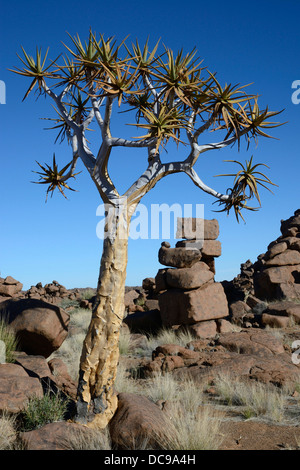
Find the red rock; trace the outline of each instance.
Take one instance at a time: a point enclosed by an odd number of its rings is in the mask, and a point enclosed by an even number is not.
[[[293,250],[287,249],[287,250],[273,257],[273,258],[266,261],[266,266],[280,266],[295,265],[299,265],[300,263],[300,252]]]
[[[218,343],[230,351],[234,351],[243,354],[261,356],[280,354],[284,353],[284,348],[281,342],[271,334],[263,330],[255,329],[251,331],[245,331],[222,334],[218,339]]]
[[[296,323],[300,324],[300,304],[289,301],[283,301],[279,302],[270,304],[268,308],[265,312],[266,313],[270,315],[273,315],[289,317],[293,318]]]
[[[223,287],[220,283],[213,283],[211,284],[206,284],[203,288],[186,291],[171,289],[159,295],[159,300],[161,316],[163,325],[167,327],[174,325],[183,325],[195,323],[201,321],[227,317],[228,315],[228,308],[227,299],[225,295]]]
[[[276,315],[271,315],[264,313],[263,313],[261,318],[261,322],[263,326],[269,326],[275,328],[284,328],[289,326],[290,325],[290,321],[289,317],[282,316]]]
[[[157,274],[155,278],[155,289],[156,293],[159,293],[164,291],[167,290],[168,287],[166,281],[166,275],[167,269],[163,268],[165,269],[159,269]]]
[[[196,249],[174,248],[168,248],[162,244],[158,254],[160,263],[165,266],[169,266],[179,268],[191,267],[192,265],[201,260],[201,255],[200,251]]]
[[[135,305],[134,302],[134,301],[138,299],[140,294],[135,290],[134,289],[127,292],[124,297],[125,308],[129,308]]]
[[[198,218],[177,218],[177,229],[176,238],[183,238],[191,240],[194,239],[210,240],[214,240],[218,238],[219,234],[219,222],[215,219],[210,220]]]
[[[220,241],[214,240],[205,240],[203,246],[201,250],[202,255],[204,256],[208,256],[217,257],[221,256],[222,251],[221,250],[221,245]]]
[[[16,364],[22,366],[29,376],[34,377],[42,378],[49,377],[51,374],[48,364],[44,356],[28,355],[20,353],[15,353],[16,360]]]
[[[222,334],[224,333],[228,333],[234,331],[234,327],[230,321],[223,319],[218,319],[217,321],[216,319],[217,328],[217,332]]]
[[[62,309],[54,305],[41,300],[31,299],[23,299],[19,300],[11,299],[0,304],[0,313],[4,311],[8,317],[8,322],[14,330],[17,335],[22,350],[29,354],[40,355],[47,357],[60,347],[68,333],[68,327],[70,316]]]
[[[213,320],[208,320],[210,321],[205,321],[194,323],[196,324],[189,325],[185,325],[183,329],[187,329],[190,333],[196,337],[201,338],[210,338],[214,337],[217,333],[217,325],[215,321]]]
[[[2,375],[0,382],[0,412],[5,410],[10,413],[18,413],[23,410],[26,406],[28,399],[28,397],[32,396],[43,397],[43,390],[39,380],[40,379],[27,376],[10,376]]]
[[[287,243],[283,242],[281,242],[274,245],[269,249],[265,255],[264,259],[266,260],[274,258],[274,256],[275,256],[285,251],[288,247]]]
[[[120,393],[118,396],[118,408],[115,414],[109,424],[109,428],[112,441],[114,447],[121,450],[138,449],[145,439],[151,448],[157,448],[157,443],[160,437],[164,435],[164,430],[168,429],[168,422],[165,415],[158,406],[143,396],[127,393]]]
[[[279,298],[278,287],[282,284],[294,284],[295,280],[295,273],[300,273],[300,264],[292,266],[282,266],[270,267],[265,269],[254,278],[254,284],[255,294],[258,298],[263,299],[270,299]]]
[[[22,290],[23,284],[19,283],[15,284],[6,284],[4,283],[0,285],[0,295],[1,295],[9,297],[13,297],[17,294]]]
[[[206,264],[200,261],[200,262],[194,264],[191,268],[169,269],[166,272],[166,281],[168,286],[181,289],[191,289],[198,288],[210,281],[212,281],[214,276]]]
[[[80,433],[89,435],[92,431],[91,429],[76,423],[71,423],[64,421],[59,422],[55,422],[47,424],[35,430],[21,433],[20,438],[26,450],[68,450],[70,444],[68,444],[74,435]],[[86,439],[88,443],[88,437]]]
[[[14,363],[2,363],[4,364],[0,364],[0,380],[2,380],[2,377],[7,376],[15,376],[28,377],[28,373],[25,371],[23,367]]]

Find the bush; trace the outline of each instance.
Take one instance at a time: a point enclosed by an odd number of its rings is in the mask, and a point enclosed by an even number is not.
[[[4,342],[6,349],[6,357],[5,359],[7,363],[11,363],[15,362],[14,356],[14,352],[16,351],[18,346],[18,342],[15,334],[8,324],[5,318],[0,318],[0,340]]]
[[[63,420],[66,412],[68,404],[68,400],[62,397],[58,394],[54,394],[46,393],[43,397],[31,396],[28,400],[27,405],[23,413],[23,427],[25,431],[29,431],[43,426],[50,423]]]

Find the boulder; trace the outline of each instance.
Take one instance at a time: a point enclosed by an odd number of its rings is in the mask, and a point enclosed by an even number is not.
[[[50,376],[51,374],[48,364],[44,356],[28,355],[22,352],[15,352],[15,359],[16,363],[24,369],[30,377],[35,377],[40,379],[45,378]]]
[[[109,424],[109,428],[112,442],[114,447],[118,450],[131,450],[139,448],[145,441],[152,448],[159,448],[158,442],[163,436],[164,430],[168,429],[168,422],[166,417],[159,407],[147,398],[143,396],[129,393],[120,393],[118,396],[118,407],[116,412]]]
[[[180,379],[191,378],[196,382],[207,384],[219,374],[231,374],[240,378],[247,378],[266,383],[271,383],[277,386],[293,383],[299,379],[299,366],[293,364],[291,354],[286,352],[281,342],[272,334],[260,329],[254,329],[231,333],[221,334],[213,339],[203,339],[190,342],[186,348],[174,345],[163,345],[153,350],[152,361],[144,365],[144,372],[147,377],[165,370],[169,367],[174,377]],[[175,368],[170,360],[175,357],[179,357],[183,360],[178,361]]]
[[[151,277],[149,277],[144,279],[143,278],[142,284],[142,288],[147,292],[151,292],[155,290],[155,279]]]
[[[217,257],[221,256],[221,245],[220,241],[216,240],[205,240],[202,248],[201,251],[203,257]]]
[[[169,247],[163,242],[158,255],[159,261],[162,265],[180,268],[190,267],[197,262],[201,260],[201,252],[197,249],[173,248]]]
[[[183,330],[187,330],[190,333],[197,338],[211,338],[216,336],[217,332],[217,326],[216,321],[212,320],[208,320],[210,321],[203,321],[195,323],[194,324],[181,326],[177,331]]]
[[[206,264],[200,261],[200,262],[194,264],[191,268],[169,269],[166,270],[166,282],[169,287],[177,288],[182,289],[193,289],[198,288],[202,286],[208,282],[213,280],[214,276]]]
[[[248,316],[250,314],[251,310],[251,308],[243,301],[239,300],[230,304],[229,309],[230,314],[231,316],[231,320],[234,324],[241,325],[243,324],[244,318]]]
[[[150,333],[154,334],[162,327],[162,323],[160,314],[160,310],[148,310],[150,311],[138,312],[129,315],[123,320],[123,324],[125,324],[128,326],[131,333]]]
[[[264,313],[273,316],[290,317],[298,324],[300,324],[300,304],[289,301],[280,301],[282,302],[277,302],[270,304]]]
[[[210,240],[214,240],[218,238],[219,234],[219,225],[217,220],[215,219],[210,220],[198,218],[177,218],[177,229],[176,238],[183,238],[191,240],[195,239]]]
[[[11,299],[0,304],[0,317],[2,313],[15,332],[18,338],[20,347],[25,353],[36,355],[40,355],[47,357],[60,347],[68,333],[68,327],[70,316],[62,309],[52,304],[36,299],[21,299],[19,300]]]
[[[72,450],[72,443],[70,448],[70,443],[80,434],[84,436],[86,433],[86,442],[88,442],[89,436],[90,434],[92,438],[92,430],[86,427],[76,423],[71,423],[64,421],[59,422],[55,422],[47,424],[37,429],[30,431],[20,433],[20,439],[26,450],[37,450],[41,451],[48,450]]]
[[[296,211],[295,211],[294,215],[289,218],[290,219],[285,220],[281,220],[281,224],[280,229],[282,234],[285,234],[289,228],[296,228],[299,232],[300,230],[300,211],[298,210]]]
[[[175,325],[183,325],[195,323],[202,321],[227,317],[229,313],[227,301],[222,285],[218,283],[205,284],[202,288],[186,291],[175,289],[170,289],[159,295],[159,302],[162,322],[165,327],[169,327]]]
[[[159,269],[156,275],[155,280],[155,289],[156,293],[159,293],[164,291],[167,290],[168,287],[166,281],[166,275],[167,269],[163,268],[165,269]]]
[[[12,277],[8,275],[5,279],[1,278],[0,279],[0,296],[11,297],[13,297],[17,295],[22,291],[23,285],[23,284],[16,280]]]
[[[266,260],[274,258],[277,255],[282,253],[287,250],[288,246],[286,242],[279,242],[281,243],[277,243],[274,245],[266,252],[265,257]]]
[[[278,254],[265,262],[266,266],[282,266],[295,265],[299,265],[300,263],[300,252],[293,250],[288,249]]]
[[[273,315],[263,313],[261,317],[261,324],[264,326],[268,326],[272,328],[282,328],[289,327],[290,325],[290,321],[289,317]]]
[[[7,364],[0,364],[0,412],[5,411],[13,414],[21,412],[26,406],[29,396],[43,397],[43,391],[42,386],[38,378],[30,377],[19,372],[21,371],[16,369],[9,371],[13,374],[18,374],[16,375],[8,375],[6,370],[1,376],[1,368]]]
[[[254,276],[254,284],[255,296],[261,299],[276,299],[282,297],[280,290],[280,285],[288,285],[293,286],[300,273],[300,265],[286,266],[280,266],[268,267]]]

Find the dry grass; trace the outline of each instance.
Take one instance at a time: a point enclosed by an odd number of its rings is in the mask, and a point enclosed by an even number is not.
[[[238,406],[243,407],[241,411],[245,418],[264,416],[275,422],[281,422],[284,418],[284,409],[286,402],[283,392],[273,386],[268,386],[258,382],[245,382],[233,377],[229,374],[221,374],[214,380],[215,384],[216,390],[220,397],[230,406]]]
[[[111,450],[112,446],[110,437],[109,432],[107,428],[103,430],[88,429],[74,428],[68,435],[61,443],[66,450]]]
[[[222,442],[222,436],[220,431],[221,425],[221,421],[220,416],[217,416],[211,407],[207,405],[195,410],[192,412],[188,412],[184,405],[178,407],[179,403],[174,403],[169,413],[170,421],[170,425],[166,431],[165,437],[160,439],[159,443],[162,448],[166,450],[218,450]]]
[[[16,420],[14,416],[10,415],[7,413],[3,413],[0,417],[0,450],[10,450],[14,449],[14,445],[17,437],[16,428]]]
[[[8,324],[6,320],[5,316],[1,317],[0,318],[0,339],[5,345],[5,362],[9,363],[14,362],[14,352],[17,350],[18,346],[18,342],[15,334]]]

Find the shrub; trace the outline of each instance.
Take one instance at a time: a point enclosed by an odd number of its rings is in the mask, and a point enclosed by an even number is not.
[[[65,414],[67,410],[68,402],[65,398],[61,397],[60,394],[55,394],[47,393],[42,397],[32,396],[28,398],[27,405],[23,413],[23,427],[25,431],[33,430],[47,424],[54,422],[63,420]]]
[[[5,318],[0,318],[0,340],[4,342],[6,349],[6,358],[5,358],[7,363],[12,363],[15,361],[14,357],[14,353],[17,349],[18,345],[18,341],[15,334],[8,324]]]

